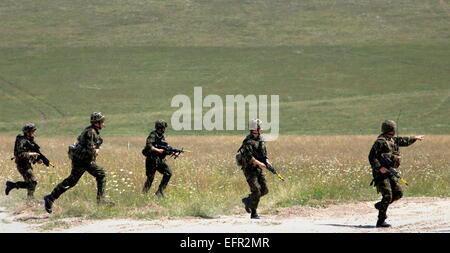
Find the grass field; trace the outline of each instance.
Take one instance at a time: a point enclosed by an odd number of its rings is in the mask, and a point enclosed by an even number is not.
[[[34,168],[39,182],[36,194],[38,201],[70,173],[70,163],[66,154],[67,147],[89,122],[89,115],[94,111],[102,111],[107,117],[106,128],[101,132],[106,141],[98,162],[107,172],[107,195],[119,204],[111,209],[95,205],[95,180],[88,175],[83,176],[78,185],[61,197],[55,205],[55,225],[61,217],[87,217],[92,218],[125,217],[149,219],[165,216],[194,216],[207,217],[223,214],[243,213],[240,199],[249,192],[241,171],[234,165],[234,154],[246,132],[236,131],[173,131],[169,126],[168,139],[172,145],[194,150],[180,159],[168,161],[174,173],[164,200],[158,200],[153,193],[144,196],[141,191],[145,179],[144,160],[140,153],[145,139],[157,119],[169,120],[177,108],[170,107],[172,97],[183,93],[193,98],[194,87],[202,86],[204,95],[280,95],[280,138],[268,144],[271,160],[287,180],[281,183],[272,174],[266,174],[270,192],[261,202],[262,213],[276,212],[277,208],[298,205],[320,206],[335,203],[379,199],[374,188],[369,186],[372,175],[366,157],[384,119],[396,119],[401,110],[400,134],[426,134],[426,141],[403,149],[403,164],[400,170],[412,185],[405,190],[405,196],[450,196],[449,148],[450,136],[450,4],[444,0],[326,0],[306,1],[284,0],[172,0],[126,0],[62,1],[2,0],[0,6],[0,183],[21,178],[10,158],[15,137],[25,122],[36,122],[39,128],[37,140],[43,150],[58,166],[54,169],[38,166]],[[10,197],[2,198],[10,208],[25,206],[25,191],[13,191]],[[152,190],[159,184],[161,177],[157,175]]]
[[[38,124],[41,136],[74,136],[86,124],[91,111],[103,111],[108,117],[106,136],[145,136],[156,119],[168,119],[176,109],[170,107],[171,97],[180,94],[192,95],[194,86],[202,86],[204,95],[268,94],[280,95],[281,134],[330,135],[355,134],[377,134],[381,121],[388,118],[395,119],[401,109],[401,130],[406,133],[449,134],[450,82],[450,32],[449,1],[360,1],[326,0],[302,2],[293,0],[231,1],[180,1],[58,1],[1,1],[0,52],[0,133],[14,136],[25,122],[32,121]],[[214,132],[171,132],[175,135],[218,134]],[[235,131],[223,131],[221,135],[242,133]]]
[[[112,217],[129,217],[141,219],[151,219],[163,216],[190,216],[209,217],[222,214],[244,213],[240,199],[250,192],[243,174],[234,164],[234,153],[240,143],[242,137],[234,136],[180,136],[167,139],[172,145],[187,148],[195,152],[184,155],[180,159],[168,161],[173,172],[173,176],[166,191],[166,199],[158,200],[154,194],[162,176],[157,174],[150,193],[144,196],[141,192],[145,180],[144,159],[140,152],[145,140],[141,137],[116,137],[106,139],[98,163],[105,168],[107,175],[107,196],[119,204],[113,208],[99,207],[95,204],[96,186],[94,178],[87,174],[83,176],[77,186],[67,192],[56,202],[52,219],[71,217],[105,218]],[[284,183],[271,174],[266,172],[270,193],[261,199],[260,208],[262,213],[275,213],[277,208],[297,205],[324,206],[329,204],[378,199],[375,189],[369,185],[371,178],[371,170],[367,160],[368,152],[376,136],[292,136],[280,138],[276,141],[268,143],[268,150],[273,163],[286,179]],[[450,145],[450,136],[426,136],[426,140],[402,149],[403,163],[399,170],[410,183],[409,187],[403,186],[406,196],[450,196],[450,163],[448,153]],[[67,145],[73,142],[72,138],[38,138],[43,149],[57,166],[53,169],[37,165],[34,170],[39,183],[36,193],[38,201],[69,174],[70,164],[65,152]],[[11,180],[18,181],[20,177],[13,162],[8,160],[14,139],[10,137],[1,137],[0,148],[0,182]],[[25,206],[26,190],[13,190],[7,198],[3,198],[7,206],[19,208]],[[38,207],[35,212],[43,214],[44,210]]]

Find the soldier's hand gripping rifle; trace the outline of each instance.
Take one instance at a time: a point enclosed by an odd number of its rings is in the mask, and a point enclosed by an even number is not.
[[[35,164],[36,164],[37,161],[42,160],[43,164],[47,166],[48,167],[50,166],[55,167],[53,163],[44,155],[42,154],[40,150],[40,146],[38,144],[34,143],[34,145],[30,145],[29,150],[30,148],[30,151],[38,154],[37,157],[32,160],[32,163]],[[14,157],[10,159],[13,160],[16,158]]]
[[[392,166],[391,168],[392,163],[391,159],[387,158],[389,157],[384,157],[382,156],[379,161],[380,161],[381,166],[387,169],[391,175],[392,175],[399,179],[400,181],[406,185],[408,185],[408,182],[403,178],[400,175]]]
[[[40,146],[37,144],[35,144],[35,145],[31,147],[31,151],[39,154],[33,162],[34,165],[37,161],[42,160],[44,165],[46,165],[48,167],[50,166],[55,167],[53,163],[44,155],[42,154],[40,150]]]
[[[285,180],[281,174],[277,172],[275,168],[268,162],[267,163],[267,158],[264,158],[263,161],[259,161],[263,163],[264,163],[264,164],[268,170],[278,177],[281,181],[285,181]]]
[[[266,167],[267,168],[274,174],[282,181],[286,181],[285,180],[281,174],[277,172],[273,166],[269,163],[265,163]]]
[[[192,152],[192,151],[181,149],[174,148],[168,145],[168,143],[164,141],[163,140],[160,144],[156,144],[155,146],[156,148],[164,150],[164,153],[174,158],[175,160],[181,153],[188,152]]]

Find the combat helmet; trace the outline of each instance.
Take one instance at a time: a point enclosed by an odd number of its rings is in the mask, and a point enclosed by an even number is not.
[[[37,130],[37,128],[35,124],[31,123],[28,123],[24,125],[22,129],[23,132],[26,133],[32,132]]]
[[[386,120],[382,123],[381,128],[381,130],[383,134],[385,134],[392,131],[396,131],[396,129],[397,127],[395,122],[391,120]]]
[[[90,120],[91,124],[99,123],[100,122],[104,122],[105,118],[105,116],[100,112],[93,112],[91,115]]]
[[[257,130],[262,128],[262,121],[258,119],[253,119],[249,121],[249,129],[250,131]]]
[[[163,120],[157,120],[155,123],[155,129],[167,128],[168,125],[167,122],[166,122]]]

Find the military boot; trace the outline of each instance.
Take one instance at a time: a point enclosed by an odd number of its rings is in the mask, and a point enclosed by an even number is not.
[[[379,219],[377,222],[376,227],[379,228],[386,228],[391,227],[391,225],[387,223],[386,223],[384,219]]]
[[[255,209],[252,209],[251,212],[251,217],[249,218],[254,219],[260,219],[260,217],[257,213]]]
[[[251,210],[249,206],[249,197],[244,197],[246,198],[242,198],[242,202],[244,205],[244,207],[247,213],[251,213]]]
[[[51,195],[48,195],[44,196],[44,203],[45,209],[48,213],[52,213],[52,207],[54,199],[53,198]]]
[[[6,182],[5,194],[8,195],[9,195],[9,193],[12,189],[17,188],[17,187],[16,183],[9,181]]]
[[[156,193],[155,191],[155,195],[159,198],[164,198],[164,196],[163,191],[159,189]]]

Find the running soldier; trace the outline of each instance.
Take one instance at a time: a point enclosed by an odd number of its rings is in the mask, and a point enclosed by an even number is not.
[[[24,179],[24,181],[20,181],[16,182],[8,181],[6,183],[5,194],[9,196],[9,192],[13,189],[27,189],[27,195],[29,200],[34,199],[34,193],[37,185],[37,181],[33,171],[32,163],[42,164],[44,162],[38,158],[40,154],[34,151],[39,149],[39,147],[35,140],[37,128],[34,123],[28,123],[22,127],[23,134],[19,134],[16,138],[14,149],[14,158],[16,165],[17,169]]]
[[[59,198],[61,194],[65,192],[69,189],[75,186],[81,177],[86,171],[90,174],[95,177],[97,184],[97,204],[105,204],[111,206],[115,204],[112,202],[104,199],[106,179],[104,169],[95,163],[103,140],[100,135],[100,131],[105,125],[105,117],[99,112],[94,112],[91,116],[91,125],[85,128],[77,139],[77,143],[69,148],[69,156],[72,161],[72,169],[71,173],[68,177],[55,187],[51,194],[44,196],[45,208],[48,213],[52,213],[52,206],[55,200]]]
[[[143,192],[146,193],[149,191],[153,182],[156,171],[157,171],[163,175],[161,182],[155,194],[161,198],[165,196],[163,192],[167,186],[170,180],[172,173],[169,167],[166,162],[166,151],[160,147],[168,146],[164,134],[167,127],[168,126],[166,122],[162,120],[155,121],[155,130],[150,133],[146,140],[146,145],[142,152],[146,158],[145,166],[146,168],[146,174],[147,178],[143,188]]]

